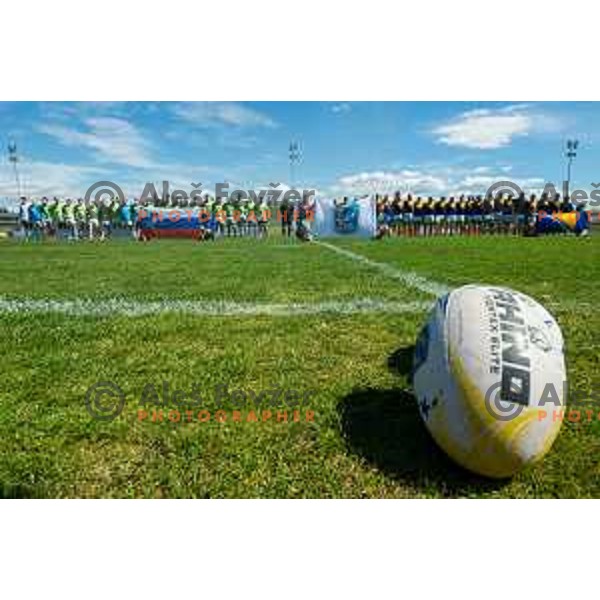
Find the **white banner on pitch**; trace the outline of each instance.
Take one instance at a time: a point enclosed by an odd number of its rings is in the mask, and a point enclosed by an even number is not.
[[[324,237],[341,235],[365,237],[374,237],[376,232],[376,209],[374,197],[359,199],[350,199],[342,203],[337,203],[331,199],[316,199],[314,231],[317,235]]]

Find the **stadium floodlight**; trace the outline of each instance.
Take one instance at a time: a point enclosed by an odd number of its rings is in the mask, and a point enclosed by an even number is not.
[[[576,139],[568,139],[566,143],[566,152],[565,154],[567,158],[567,182],[566,189],[568,196],[570,193],[570,187],[572,167],[573,162],[577,155],[577,151],[579,146],[579,141]]]
[[[292,189],[294,187],[295,177],[295,167],[299,164],[301,157],[301,153],[299,143],[296,141],[291,141],[289,145],[289,149],[290,179],[289,184]]]
[[[17,199],[21,198],[21,187],[19,174],[17,165],[19,161],[17,151],[17,146],[15,140],[9,140],[8,146],[9,162],[13,164],[14,173],[17,189]]]

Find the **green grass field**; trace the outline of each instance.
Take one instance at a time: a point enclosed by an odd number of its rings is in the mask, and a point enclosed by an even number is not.
[[[263,243],[247,240],[224,240],[203,245],[182,241],[162,241],[145,245],[121,240],[103,244],[28,244],[0,241],[0,298],[7,303],[0,312],[0,497],[600,497],[600,422],[565,423],[551,452],[543,461],[509,481],[491,481],[475,477],[456,466],[439,451],[422,425],[408,380],[414,341],[427,313],[418,307],[434,297],[373,267],[316,244],[300,245],[275,238]],[[567,238],[388,239],[380,242],[336,240],[331,243],[368,258],[452,287],[475,282],[507,285],[535,297],[554,313],[565,334],[570,391],[580,393],[600,390],[600,237],[587,240]],[[159,423],[138,420],[142,390],[148,382],[161,389],[163,380],[186,392],[198,384],[203,393],[201,407],[213,415],[218,407],[214,386],[257,392],[277,388],[307,394],[301,409],[314,411],[314,421],[217,422]],[[228,316],[157,311],[144,315],[34,312],[6,308],[23,299],[55,301],[86,299],[97,308],[106,300],[166,304],[174,300],[235,303]],[[113,381],[124,390],[126,401],[123,413],[110,423],[91,419],[84,402],[87,388],[99,381]],[[367,300],[410,307],[405,312],[345,311],[338,308]],[[282,314],[235,314],[235,306],[284,306]],[[246,419],[251,402],[231,399],[222,406],[229,416],[238,408]],[[315,314],[304,314],[297,306],[316,306]],[[290,419],[295,399],[289,398]]]

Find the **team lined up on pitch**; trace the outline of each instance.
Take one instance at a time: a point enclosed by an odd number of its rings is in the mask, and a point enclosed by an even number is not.
[[[310,222],[314,217],[314,202],[309,198],[295,203],[284,201],[275,208],[264,201],[257,203],[250,199],[221,199],[208,196],[199,201],[170,199],[164,201],[158,200],[152,203],[114,198],[107,200],[94,200],[49,198],[33,199],[22,197],[19,208],[20,233],[23,238],[33,240],[48,238],[75,240],[108,240],[114,231],[127,231],[135,239],[146,240],[156,236],[155,226],[160,225],[163,237],[169,237],[168,232],[187,233],[189,237],[206,240],[218,237],[246,237],[266,238],[269,234],[269,224],[275,222],[280,226],[282,235],[289,237],[294,234],[301,238],[309,238]],[[173,224],[171,230],[165,225]]]
[[[539,198],[534,194],[527,196],[523,193],[517,196],[506,194],[451,197],[412,197],[411,193],[404,197],[398,192],[393,196],[376,196],[378,230],[377,237],[385,237],[393,234],[410,236],[494,234],[535,235],[542,233],[573,233],[586,236],[589,232],[590,213],[586,212],[583,204],[576,205],[568,198],[556,193],[553,197],[543,192]]]
[[[147,240],[157,237],[188,237],[201,240],[213,240],[218,237],[244,237],[267,238],[274,222],[284,236],[295,236],[304,241],[312,239],[311,225],[314,221],[316,207],[314,198],[306,197],[299,201],[284,200],[275,207],[263,199],[259,202],[246,198],[215,198],[207,195],[201,199],[185,200],[175,198],[157,199],[153,203],[113,198],[109,200],[36,199],[22,198],[19,208],[20,234],[24,239],[39,240],[43,238],[105,240],[116,230],[129,232],[134,239]],[[392,196],[375,196],[376,228],[375,237],[380,238],[392,235],[418,236],[499,234],[504,235],[533,235],[549,233],[573,233],[579,235],[588,235],[591,216],[582,204],[575,204],[567,197],[543,193],[538,199],[535,194],[514,196],[499,193],[495,196],[424,197],[402,196],[399,192]],[[357,199],[345,197],[333,201],[337,232],[348,233],[354,231],[349,220],[358,220]]]

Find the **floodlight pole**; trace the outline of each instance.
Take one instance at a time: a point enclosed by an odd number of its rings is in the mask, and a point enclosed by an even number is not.
[[[578,139],[568,139],[566,143],[567,170],[567,184],[566,189],[567,197],[570,197],[570,189],[572,166],[573,162],[577,155],[577,151],[579,143]]]
[[[9,160],[13,165],[14,174],[17,187],[17,201],[21,196],[21,187],[19,174],[18,169],[18,159],[16,142],[12,141],[9,141],[8,148]]]
[[[296,176],[295,168],[298,164],[300,162],[301,154],[298,142],[292,140],[289,145],[289,154],[290,176],[290,180],[289,184],[291,188],[294,188],[295,182],[295,174]]]

